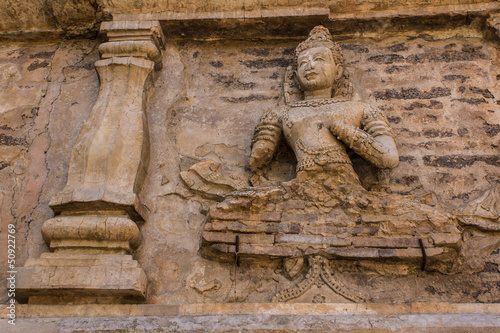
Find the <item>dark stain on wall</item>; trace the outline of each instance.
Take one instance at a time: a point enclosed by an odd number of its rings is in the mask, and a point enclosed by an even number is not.
[[[416,88],[401,89],[399,92],[394,89],[387,89],[384,91],[378,91],[374,92],[373,96],[377,99],[385,100],[400,99],[430,99],[439,97],[450,96],[451,92],[449,88],[435,87],[428,91],[424,91],[422,92]]]
[[[465,167],[470,166],[477,162],[483,162],[489,165],[500,166],[500,156],[498,155],[469,156],[465,155],[455,155],[441,156],[427,155],[423,157],[424,164],[428,166],[441,167],[452,168],[456,168],[460,169]]]
[[[391,64],[397,62],[402,62],[406,59],[402,56],[397,54],[388,54],[386,55],[379,55],[368,58],[369,61],[371,61],[375,62],[379,64]]]
[[[240,61],[241,62],[239,63],[249,68],[256,68],[258,69],[274,67],[283,67],[285,68],[291,65],[292,65],[292,59],[284,58],[276,58],[272,59],[265,60],[265,59],[250,60]]]
[[[27,67],[28,71],[33,71],[37,69],[42,68],[48,67],[50,63],[49,62],[45,60],[41,62],[40,62],[37,60],[36,60]]]
[[[280,98],[278,96],[272,97],[268,96],[251,94],[251,95],[243,97],[221,97],[220,99],[226,102],[233,103],[246,103],[254,101],[259,101],[276,99]]]
[[[27,148],[28,144],[27,141],[23,138],[14,138],[10,136],[5,136],[7,135],[0,134],[0,145],[11,146],[26,146]]]

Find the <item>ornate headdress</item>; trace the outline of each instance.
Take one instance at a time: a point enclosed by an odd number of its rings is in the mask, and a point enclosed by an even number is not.
[[[297,63],[298,55],[303,51],[312,48],[322,46],[329,48],[332,52],[333,58],[338,65],[344,65],[344,58],[339,44],[333,41],[331,34],[328,29],[323,26],[315,26],[311,31],[308,38],[297,46],[295,50],[294,63],[294,67],[297,68]]]

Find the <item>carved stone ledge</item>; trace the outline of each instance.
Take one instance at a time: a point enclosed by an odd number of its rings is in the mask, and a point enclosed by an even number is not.
[[[19,275],[18,285],[19,301],[26,302],[29,298],[31,304],[37,296],[41,302],[45,304],[44,297],[52,298],[57,297],[74,297],[70,300],[78,303],[78,298],[91,297],[114,299],[122,297],[128,297],[139,301],[144,299],[147,285],[147,278],[144,272],[139,266],[138,262],[132,259],[131,255],[111,254],[77,253],[57,252],[59,253],[43,253],[39,259],[29,259],[26,263]]]
[[[381,206],[371,211],[357,207],[330,207],[328,212],[313,212],[312,203],[292,197],[286,200],[280,200],[280,196],[270,201],[269,207],[273,207],[274,211],[258,211],[255,206],[261,206],[254,200],[245,205],[247,198],[242,194],[233,196],[225,202],[211,208],[202,238],[203,253],[206,257],[218,260],[233,260],[237,236],[239,241],[239,256],[243,259],[273,260],[316,255],[321,255],[330,259],[381,260],[392,260],[404,263],[420,264],[423,258],[422,245],[430,262],[435,259],[450,262],[459,254],[457,250],[462,239],[460,230],[447,214],[434,207],[423,204],[413,211],[411,207],[418,202],[392,195],[392,201],[387,194],[366,192],[358,199],[369,198],[377,207],[377,198],[381,198],[397,212],[393,215],[383,214],[386,209]],[[252,193],[253,197],[258,197],[258,193]]]

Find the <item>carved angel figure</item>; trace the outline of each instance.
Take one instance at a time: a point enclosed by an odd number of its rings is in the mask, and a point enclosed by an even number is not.
[[[262,175],[262,169],[272,160],[282,135],[293,150],[297,160],[297,177],[304,173],[317,172],[327,172],[341,183],[359,184],[359,179],[354,170],[347,152],[346,146],[365,159],[380,168],[393,168],[397,166],[399,159],[393,133],[383,112],[365,103],[353,101],[351,87],[344,72],[344,59],[339,45],[334,42],[328,29],[322,26],[317,26],[310,33],[308,38],[297,47],[295,51],[293,71],[287,75],[285,86],[285,99],[288,103],[284,106],[271,109],[265,112],[255,130],[250,161],[251,168],[258,175]]]
[[[275,260],[280,257],[289,261],[284,264],[284,272],[291,277],[300,272],[307,256],[310,267],[305,279],[294,288],[286,289],[275,296],[274,301],[286,301],[304,294],[312,285],[321,279],[335,292],[348,290],[344,284],[333,279],[329,262],[331,258],[378,260],[382,259],[413,262],[422,252],[432,270],[448,273],[460,268],[460,262],[474,271],[482,271],[485,266],[476,264],[478,258],[498,248],[500,240],[492,235],[487,242],[483,235],[462,237],[464,228],[495,232],[500,231],[500,185],[481,193],[478,198],[454,212],[432,194],[412,195],[364,189],[348,155],[352,151],[379,168],[393,168],[398,165],[399,159],[393,132],[382,111],[357,100],[344,69],[344,60],[340,48],[326,28],[319,26],[313,29],[308,38],[296,48],[293,67],[288,72],[285,79],[285,105],[273,108],[264,113],[254,132],[250,165],[255,174],[251,181],[254,186],[248,186],[246,169],[235,172],[220,163],[210,160],[197,163],[180,175],[188,186],[199,194],[221,202],[210,207],[209,222],[205,224],[202,245],[205,256],[217,259],[232,258],[232,254]],[[261,185],[259,177],[273,158],[283,137],[293,150],[297,160],[297,178],[291,181]],[[250,235],[253,242],[239,248],[237,235]],[[360,235],[357,230],[361,224],[374,229],[374,233]],[[364,296],[349,292],[341,295],[351,300],[362,301]],[[273,242],[261,241],[263,233],[274,235]],[[365,243],[375,244],[368,249]],[[425,258],[421,267],[426,270]]]

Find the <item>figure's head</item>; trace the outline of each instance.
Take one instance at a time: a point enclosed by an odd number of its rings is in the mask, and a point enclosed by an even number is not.
[[[313,91],[328,88],[334,88],[341,78],[343,74],[344,64],[344,59],[339,45],[333,41],[331,34],[324,26],[317,26],[310,32],[309,37],[296,48],[294,60],[294,68],[298,82],[304,91]]]

